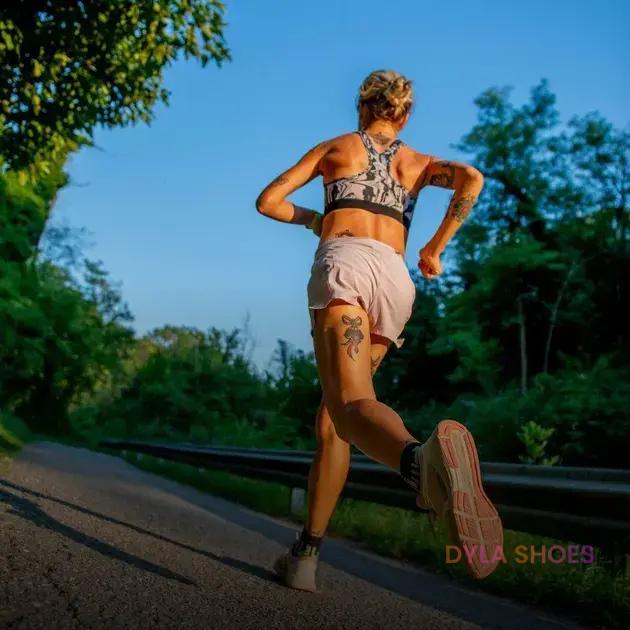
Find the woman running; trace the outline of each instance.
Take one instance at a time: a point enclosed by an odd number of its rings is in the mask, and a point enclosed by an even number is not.
[[[318,446],[309,477],[308,515],[303,531],[288,553],[280,557],[274,567],[287,586],[314,592],[319,547],[349,472],[351,443],[372,459],[396,470],[417,494],[416,504],[444,521],[453,541],[469,553],[461,553],[472,575],[480,579],[495,570],[497,549],[503,545],[502,525],[496,510],[483,491],[475,443],[467,428],[453,420],[442,420],[424,444],[412,437],[396,411],[376,400],[372,377],[392,342],[399,348],[404,340],[399,336],[411,315],[416,289],[404,261],[406,241],[418,194],[425,185],[455,190],[445,216],[434,236],[419,253],[418,268],[428,281],[441,274],[440,255],[473,206],[483,186],[482,173],[469,165],[417,152],[396,137],[409,119],[413,101],[411,81],[393,71],[378,70],[370,74],[361,85],[357,102],[359,130],[320,143],[265,188],[256,201],[258,212],[279,221],[307,226],[320,238],[308,286],[308,304],[316,359],[323,395],[316,419]],[[325,191],[324,215],[286,200],[289,195],[321,174]]]

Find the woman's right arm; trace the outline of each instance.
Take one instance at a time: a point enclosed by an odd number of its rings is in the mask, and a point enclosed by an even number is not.
[[[317,219],[322,215],[310,209],[300,207],[287,200],[288,196],[322,173],[320,165],[329,148],[329,142],[322,142],[310,150],[293,166],[274,179],[269,185],[265,187],[256,200],[256,208],[261,214],[282,222],[311,226],[315,221],[314,230],[317,234]]]

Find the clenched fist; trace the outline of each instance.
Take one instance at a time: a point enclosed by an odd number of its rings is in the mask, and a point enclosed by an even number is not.
[[[435,278],[442,273],[442,268],[439,256],[433,250],[426,247],[420,250],[419,255],[418,267],[425,278],[430,280]]]

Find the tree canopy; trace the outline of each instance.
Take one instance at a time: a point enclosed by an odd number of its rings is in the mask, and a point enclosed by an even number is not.
[[[198,60],[204,65],[210,61],[220,64],[231,57],[224,41],[224,4],[217,0],[72,0],[61,2],[52,0],[20,0],[0,5],[0,155],[6,168],[17,170],[28,168],[35,173],[48,171],[52,164],[63,161],[68,151],[91,140],[95,126],[114,127],[152,120],[154,104],[159,101],[167,102],[169,93],[163,85],[163,70],[180,55]]]

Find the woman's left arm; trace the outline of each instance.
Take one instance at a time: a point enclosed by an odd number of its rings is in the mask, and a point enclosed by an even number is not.
[[[446,213],[435,234],[420,252],[420,260],[418,265],[425,278],[432,279],[441,273],[440,256],[449,241],[461,226],[474,206],[483,187],[484,181],[482,173],[472,166],[461,162],[432,158],[426,168],[423,185],[435,186],[455,190]]]
[[[329,142],[322,142],[310,150],[292,167],[278,176],[261,192],[256,201],[256,207],[259,212],[264,215],[282,222],[311,226],[314,226],[321,214],[313,210],[301,207],[294,204],[286,199],[289,195],[316,177],[321,174],[320,163],[327,153],[329,146]]]

